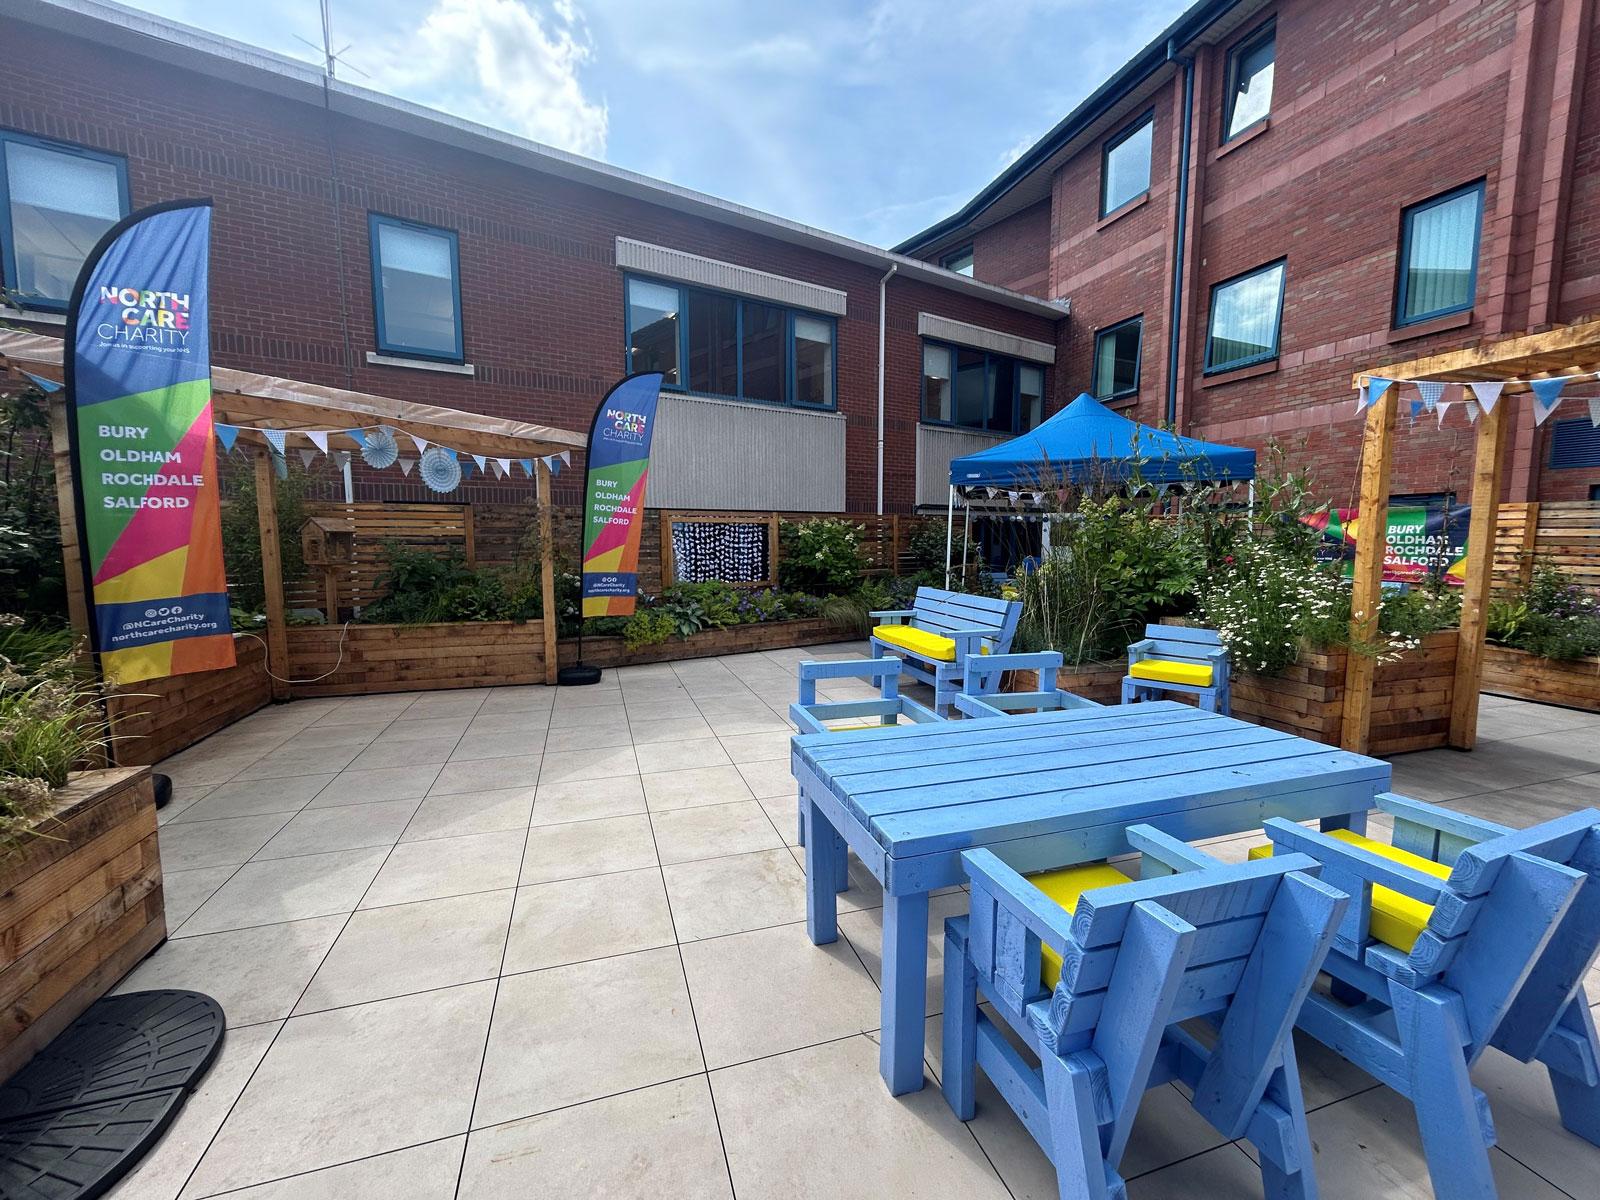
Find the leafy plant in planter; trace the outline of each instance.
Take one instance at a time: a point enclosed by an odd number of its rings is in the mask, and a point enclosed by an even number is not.
[[[798,591],[820,596],[847,595],[856,590],[867,561],[860,544],[862,528],[850,522],[834,518],[819,518],[798,523],[784,522],[780,527],[779,583],[787,591]]]
[[[1600,656],[1600,603],[1550,562],[1537,563],[1527,586],[1510,599],[1490,604],[1487,619],[1487,636],[1490,641],[1545,658],[1563,661]]]

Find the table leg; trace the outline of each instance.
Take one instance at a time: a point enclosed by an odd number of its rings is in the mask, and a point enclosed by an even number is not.
[[[833,943],[837,938],[836,911],[837,860],[843,849],[843,843],[822,811],[802,794],[802,805],[805,827],[805,863],[808,935],[815,945]]]
[[[1368,816],[1367,811],[1353,813],[1323,818],[1320,822],[1320,827],[1323,832],[1329,832],[1340,829],[1345,829],[1360,835],[1366,835]]]
[[[929,912],[929,893],[921,892],[907,895],[885,895],[883,917],[880,1073],[893,1096],[918,1091],[925,1081],[923,1060],[926,1005],[927,940]]]

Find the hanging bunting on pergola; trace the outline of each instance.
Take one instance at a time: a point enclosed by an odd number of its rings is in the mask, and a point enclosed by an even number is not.
[[[1355,412],[1360,414],[1383,398],[1391,388],[1401,389],[1395,394],[1408,402],[1413,423],[1426,412],[1434,414],[1441,429],[1447,414],[1460,404],[1469,422],[1474,424],[1479,413],[1491,413],[1511,386],[1520,384],[1533,407],[1535,426],[1542,426],[1561,403],[1566,388],[1571,384],[1593,383],[1600,379],[1600,372],[1577,373],[1522,379],[1500,379],[1445,381],[1434,379],[1388,378],[1371,374],[1358,390]],[[1600,397],[1586,398],[1591,424],[1600,428]],[[1406,396],[1406,389],[1414,392],[1414,396]]]

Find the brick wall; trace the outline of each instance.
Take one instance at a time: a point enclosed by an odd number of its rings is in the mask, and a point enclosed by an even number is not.
[[[615,238],[620,235],[844,290],[849,298],[837,340],[839,404],[847,419],[847,508],[869,512],[875,504],[878,269],[336,114],[311,105],[0,18],[8,68],[0,90],[0,126],[125,155],[133,206],[192,195],[213,197],[212,320],[216,364],[581,430],[624,365],[623,274],[615,265]],[[366,353],[376,349],[367,220],[371,211],[455,229],[459,235],[465,357],[477,371],[473,378],[366,363]],[[916,314],[927,311],[1039,340],[1054,341],[1054,321],[904,278],[891,281],[887,370],[886,503],[890,511],[910,509],[914,487],[914,438],[921,378]],[[360,499],[430,499],[432,494],[396,471],[357,473]],[[532,484],[465,484],[460,500],[518,500]],[[582,476],[575,470],[557,480],[557,500],[575,501]]]

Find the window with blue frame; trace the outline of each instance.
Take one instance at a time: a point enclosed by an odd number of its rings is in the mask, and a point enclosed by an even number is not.
[[[1270,22],[1241,41],[1229,54],[1222,142],[1227,142],[1252,128],[1269,117],[1275,68],[1275,22]]]
[[[1474,303],[1484,190],[1481,180],[1410,207],[1404,211],[1397,281],[1396,320],[1397,327],[1472,309]]]
[[[23,306],[48,311],[64,311],[81,266],[103,233],[129,212],[126,162],[122,157],[0,130],[0,282]]]
[[[1045,379],[1043,366],[982,350],[928,340],[923,342],[923,381],[922,412],[924,422],[1004,433],[1023,433],[1042,423]]]
[[[1153,113],[1147,113],[1132,126],[1107,142],[1103,151],[1100,216],[1105,217],[1148,192],[1150,184],[1153,131]]]
[[[1214,373],[1270,361],[1278,356],[1286,263],[1281,260],[1212,286],[1204,371]]]
[[[1549,466],[1554,469],[1600,467],[1600,430],[1585,418],[1555,421],[1551,424]]]
[[[665,387],[716,397],[815,408],[836,407],[835,319],[769,302],[631,275],[626,281],[626,365],[629,372],[661,371]]]
[[[463,361],[458,238],[454,231],[369,213],[369,228],[378,350],[398,356],[459,363]]]
[[[1101,400],[1120,399],[1136,394],[1139,388],[1142,334],[1142,316],[1137,316],[1100,330],[1096,333],[1095,354],[1092,385],[1094,397]]]

